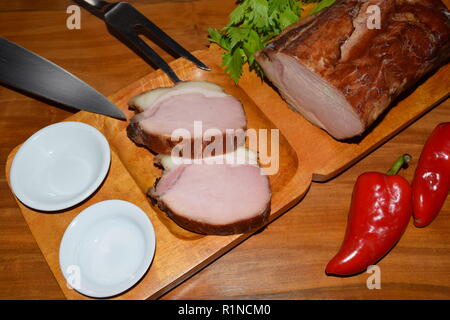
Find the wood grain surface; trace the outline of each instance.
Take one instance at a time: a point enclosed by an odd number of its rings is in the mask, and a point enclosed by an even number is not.
[[[379,263],[382,273],[382,290],[368,290],[366,286],[367,273],[348,278],[326,277],[323,268],[339,247],[343,236],[353,183],[359,174],[368,170],[385,171],[399,153],[410,152],[414,158],[410,168],[403,173],[410,180],[424,141],[437,123],[450,120],[450,102],[447,100],[354,166],[327,183],[313,183],[306,198],[284,215],[272,223],[262,232],[255,235],[162,297],[166,299],[254,298],[297,299],[366,298],[371,299],[450,298],[450,247],[448,232],[450,225],[450,200],[446,202],[439,218],[429,228],[417,229],[411,225],[398,245]],[[153,70],[107,33],[101,21],[87,14],[82,14],[82,29],[71,31],[65,28],[66,15],[63,2],[69,5],[70,1],[46,1],[34,1],[28,8],[26,1],[17,1],[10,11],[6,1],[0,2],[0,30],[2,35],[50,59],[71,71],[106,95],[111,94]],[[0,298],[58,299],[64,297],[32,237],[8,187],[3,169],[0,178],[0,271]],[[135,6],[190,50],[204,49],[207,44],[205,39],[207,26],[220,27],[226,22],[228,13],[234,6],[233,1],[206,0],[200,1],[137,1]],[[0,142],[0,155],[3,167],[10,151],[34,132],[46,125],[63,120],[71,113],[34,100],[4,88],[0,88]],[[166,60],[173,59],[165,53]]]
[[[156,251],[150,269],[133,288],[112,298],[117,299],[156,299],[232,248],[248,238],[252,233],[237,234],[226,236],[207,236],[191,232],[180,227],[155,206],[151,206],[146,194],[150,188],[162,174],[162,170],[154,165],[155,155],[144,148],[138,146],[129,139],[126,133],[127,122],[83,111],[75,114],[64,120],[84,122],[96,128],[108,139],[112,155],[110,170],[101,186],[86,200],[66,210],[61,210],[54,214],[47,214],[30,208],[18,202],[21,211],[39,247],[65,295],[68,299],[88,299],[76,291],[68,288],[60,268],[59,255],[60,242],[71,221],[83,210],[97,202],[109,199],[126,200],[140,207],[148,216],[152,222],[156,236]],[[237,98],[243,104],[248,130],[269,130],[277,128],[258,107],[247,93],[224,73],[221,67],[220,51],[215,47],[208,50],[194,51],[196,57],[210,67],[212,71],[201,71],[185,59],[178,59],[170,64],[172,68],[182,81],[208,81],[219,85],[229,94]],[[299,165],[297,153],[289,143],[284,134],[280,131],[276,154],[280,159],[279,164],[270,176],[271,200],[269,221],[276,219],[302,197],[310,186],[312,174],[307,166]],[[145,91],[174,85],[162,71],[158,70],[128,85],[110,97],[113,103],[120,108],[129,119],[135,114],[128,107],[128,103],[132,98]],[[280,104],[289,117],[290,111],[278,95],[272,95],[272,105]],[[8,179],[12,161],[19,147],[18,145],[9,155],[6,165],[6,175]],[[270,139],[267,144],[267,150],[273,150]],[[297,136],[296,128],[292,133]],[[327,154],[324,149],[321,154]]]

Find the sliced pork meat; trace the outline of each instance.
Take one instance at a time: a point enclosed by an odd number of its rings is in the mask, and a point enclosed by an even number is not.
[[[234,97],[225,93],[221,87],[209,82],[181,82],[172,87],[156,89],[140,95],[131,100],[129,104],[139,112],[130,121],[127,131],[129,138],[139,145],[145,146],[156,153],[170,155],[176,144],[181,147],[177,154],[184,157],[192,157],[202,154],[209,144],[212,150],[208,150],[211,155],[224,153],[228,151],[233,151],[245,142],[246,117],[241,103]],[[187,149],[189,154],[183,154]]]
[[[340,0],[329,8],[290,27],[265,48],[257,53],[256,59],[263,69],[267,77],[278,89],[289,105],[314,124],[324,129],[336,139],[344,139],[361,135],[401,93],[415,84],[422,76],[443,64],[450,56],[450,12],[440,0]]]
[[[160,163],[165,169],[163,175],[149,191],[149,195],[153,202],[181,227],[194,232],[204,234],[224,235],[250,232],[263,225],[267,222],[270,211],[271,192],[268,177],[261,174],[261,170],[257,164],[253,164],[256,158],[253,153],[243,153],[247,155],[247,161],[238,165],[235,160],[231,160],[234,153],[230,153],[219,162],[213,161],[204,161],[200,163],[182,164],[174,164],[174,161],[164,157],[160,158]]]

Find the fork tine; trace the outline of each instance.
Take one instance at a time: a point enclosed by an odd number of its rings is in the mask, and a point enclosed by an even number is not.
[[[165,72],[174,83],[182,82],[181,81],[171,67],[149,46],[140,38],[136,34],[128,33],[124,36],[120,40],[141,56],[145,60],[154,64]]]
[[[192,62],[201,69],[209,71],[212,70],[179,44],[163,31],[156,25],[144,16],[140,14],[140,20],[141,26],[151,33],[166,45],[170,49],[181,56]]]

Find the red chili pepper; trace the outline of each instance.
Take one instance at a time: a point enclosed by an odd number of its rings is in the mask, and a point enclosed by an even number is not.
[[[357,180],[353,192],[351,206],[344,241],[338,253],[328,264],[326,268],[326,274],[345,275],[352,275],[365,271],[367,267],[376,263],[397,243],[406,229],[412,214],[412,193],[410,185],[407,180],[397,174],[401,167],[412,158],[408,154],[399,158],[390,171],[386,174],[375,172],[362,173]]]
[[[412,185],[413,191],[413,206],[414,224],[418,227],[424,227],[430,224],[436,218],[440,211],[450,190],[450,122],[439,124],[433,131],[426,143],[421,153],[415,173]]]

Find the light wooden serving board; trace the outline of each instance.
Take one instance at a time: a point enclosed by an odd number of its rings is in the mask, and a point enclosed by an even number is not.
[[[252,73],[246,72],[237,87],[220,67],[220,51],[214,47],[193,53],[213,69],[209,72],[201,71],[182,58],[170,64],[182,80],[207,80],[221,85],[227,93],[234,95],[243,103],[248,120],[248,127],[255,129],[280,129],[280,164],[278,173],[269,177],[273,193],[270,222],[304,197],[313,180],[324,181],[333,177],[396,134],[449,95],[450,65],[446,65],[417,87],[387,113],[379,124],[361,139],[352,143],[336,141],[323,131],[315,127],[289,108],[272,87],[263,82]],[[191,233],[179,227],[156,208],[151,206],[144,193],[162,173],[153,164],[153,155],[147,150],[132,143],[126,136],[126,122],[86,112],[79,112],[66,120],[85,122],[99,129],[108,139],[112,152],[111,168],[105,181],[94,195],[81,204],[67,210],[56,213],[44,213],[33,210],[17,202],[28,225],[53,273],[67,298],[72,299],[88,299],[86,297],[69,288],[60,270],[58,256],[60,241],[66,228],[75,216],[91,204],[108,199],[120,199],[130,201],[143,209],[152,221],[156,234],[156,253],[150,269],[137,285],[114,299],[138,299],[157,298],[251,235],[247,234],[227,236],[207,236]],[[127,108],[127,103],[130,98],[152,88],[171,86],[171,81],[159,70],[115,93],[110,99],[126,113],[129,119],[133,114]],[[19,145],[9,155],[6,168],[8,178],[10,165]]]

